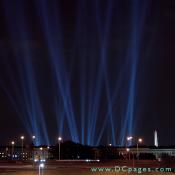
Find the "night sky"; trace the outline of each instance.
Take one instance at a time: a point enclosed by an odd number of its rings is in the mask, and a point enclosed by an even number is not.
[[[0,0],[0,144],[6,144],[15,139],[19,141],[21,134],[26,135],[26,143],[31,141],[31,136],[36,135],[36,144],[55,144],[59,135],[65,140],[72,140],[83,144],[96,145],[103,144],[124,145],[126,136],[131,135],[136,138],[143,137],[145,145],[153,145],[153,133],[156,128],[160,145],[175,145],[174,127],[175,121],[175,0],[169,0],[87,0]]]

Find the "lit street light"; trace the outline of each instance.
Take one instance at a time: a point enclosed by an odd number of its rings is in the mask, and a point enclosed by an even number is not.
[[[32,137],[33,144],[35,147],[35,142],[36,136],[34,134]]]
[[[129,152],[129,158],[130,160],[130,153],[129,151],[131,150],[128,148],[127,147],[129,146],[129,142],[131,142],[133,138],[132,136],[128,136],[126,139],[126,150],[127,154]],[[127,155],[126,154],[126,156],[127,156]]]
[[[32,136],[33,144],[33,161],[34,163],[35,156],[34,147],[35,149],[35,144],[34,144],[36,137],[35,135]]]
[[[128,148],[126,148],[127,153],[129,153],[129,161],[130,159],[130,149]]]
[[[24,136],[21,136],[21,143],[22,155],[22,160],[23,158],[23,146]]]
[[[43,175],[43,169],[45,165],[44,165],[44,163],[41,163],[39,164],[39,175]],[[42,170],[42,171],[41,170]],[[42,172],[42,173],[41,173]]]
[[[138,141],[140,143],[142,143],[143,139],[141,138],[139,138]]]
[[[132,136],[128,136],[126,139],[126,149],[129,145],[129,142],[131,142],[133,138]]]
[[[60,146],[62,146],[60,144],[62,140],[62,138],[60,137],[58,137],[59,147],[59,161],[60,159],[60,148],[61,150]]]
[[[11,152],[12,160],[13,160],[14,148],[14,146],[15,142],[13,141],[11,142],[12,148]]]
[[[43,147],[40,147],[41,153],[40,159],[42,159],[40,160],[44,159]]]
[[[127,139],[127,141],[130,141],[134,138],[132,136],[128,136]]]
[[[139,160],[139,143],[140,145],[143,141],[143,139],[142,138],[138,138],[137,145],[137,157]]]
[[[131,150],[128,148],[125,150],[128,152]]]

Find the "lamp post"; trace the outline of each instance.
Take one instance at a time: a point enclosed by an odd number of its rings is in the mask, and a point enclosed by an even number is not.
[[[40,158],[41,160],[44,159],[43,151],[43,147],[40,147],[41,153]]]
[[[61,148],[60,142],[61,144],[62,138],[60,137],[58,137],[59,147],[59,161],[60,159],[60,148],[61,150],[60,146]]]
[[[50,146],[47,146],[48,153],[47,158],[48,159],[50,159],[50,153],[49,149],[50,151]]]
[[[129,161],[130,159],[130,149],[128,148],[126,148],[127,153],[129,153]]]
[[[39,164],[39,175],[42,175],[43,174],[44,163],[41,163]],[[41,171],[42,170],[42,171]],[[42,173],[41,173],[42,172]]]
[[[35,144],[34,144],[36,137],[35,135],[32,136],[33,146],[32,144],[33,148],[33,162],[35,158],[34,153]]]
[[[133,137],[132,136],[128,136],[126,139],[127,143],[126,141],[126,149],[129,145],[129,141],[130,143],[133,139]]]
[[[134,138],[132,136],[128,136],[127,139],[128,142],[132,140]]]
[[[131,142],[133,138],[132,136],[128,136],[126,139],[126,152],[128,153],[129,151],[129,161],[130,159],[130,149],[128,148],[129,144],[129,142]],[[126,156],[127,156],[127,155],[126,154]]]
[[[34,143],[36,138],[36,136],[34,135],[32,136],[33,144],[34,145],[36,144]]]
[[[22,156],[22,160],[23,158],[23,146],[24,136],[21,136],[21,146]]]
[[[14,146],[15,142],[13,141],[11,142],[12,148],[11,152],[12,160],[13,160],[14,148]]]
[[[138,138],[137,145],[137,159],[139,159],[139,144],[143,142],[143,139],[142,138]]]

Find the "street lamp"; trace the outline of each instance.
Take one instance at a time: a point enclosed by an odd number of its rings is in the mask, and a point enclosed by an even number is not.
[[[45,163],[40,163],[39,166],[39,175],[43,174],[43,169],[45,165],[43,164]],[[41,170],[42,168],[42,172],[41,174]]]
[[[33,145],[33,162],[35,158],[35,153],[34,155],[35,151],[34,153],[35,144],[34,144],[36,137],[34,134],[32,137],[33,143],[32,147]]]
[[[128,148],[126,148],[127,153],[129,153],[129,161],[130,159],[130,149]]]
[[[132,136],[128,136],[126,139],[126,150],[127,154],[129,152],[129,158],[130,160],[130,153],[129,151],[131,150],[128,148],[127,147],[129,146],[129,142],[131,142],[133,138]],[[126,156],[127,156],[127,155],[126,154]]]
[[[41,150],[41,155],[40,156],[41,160],[44,159],[43,147],[38,148]]]
[[[33,142],[36,138],[36,136],[34,134],[32,137]]]
[[[60,147],[61,145],[60,144],[62,140],[62,138],[60,137],[58,137],[59,147],[59,161],[60,159]]]
[[[12,158],[13,161],[14,148],[14,146],[15,142],[13,141],[11,142],[12,148],[11,152]]]
[[[21,136],[21,143],[22,155],[22,160],[23,158],[23,144],[24,136]]]
[[[137,157],[139,160],[139,153],[138,155],[139,151],[139,143],[140,145],[143,141],[143,139],[142,138],[138,138],[137,145]]]
[[[141,139],[140,137],[138,140],[139,143],[142,143],[143,141],[142,137]]]
[[[127,140],[126,144],[126,148],[129,144],[128,143],[132,141],[133,137],[132,136],[128,136],[126,139]]]
[[[127,141],[130,141],[134,138],[132,136],[128,136],[127,139]]]

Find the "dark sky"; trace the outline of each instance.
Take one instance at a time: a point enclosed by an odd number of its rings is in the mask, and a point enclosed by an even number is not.
[[[160,145],[175,145],[174,133],[175,113],[175,68],[175,0],[146,0],[139,2],[141,0],[94,0],[38,0],[34,1],[28,0],[0,0],[0,134],[0,143],[7,143],[14,138],[18,139],[21,134],[28,135],[28,141],[32,134],[38,135],[38,143],[55,143],[58,135],[62,135],[64,139],[69,139],[87,144],[123,144],[126,136],[131,133],[135,138],[143,136],[145,144],[153,144],[153,131],[157,129]]]

